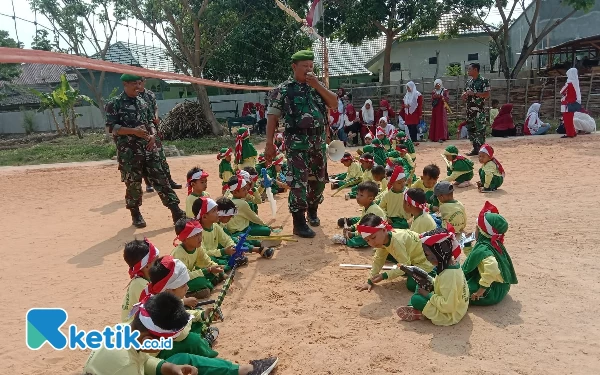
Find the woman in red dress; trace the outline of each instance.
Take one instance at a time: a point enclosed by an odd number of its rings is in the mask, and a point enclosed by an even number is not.
[[[576,136],[576,132],[574,122],[574,113],[581,111],[581,95],[578,77],[578,72],[576,68],[572,68],[567,71],[567,80],[560,92],[562,96],[561,101],[561,111],[566,134],[560,138],[572,138]]]
[[[448,140],[448,129],[446,105],[449,101],[448,90],[443,87],[442,79],[436,79],[434,82],[434,89],[431,94],[432,98],[432,116],[429,131],[429,139],[433,142],[442,142]]]

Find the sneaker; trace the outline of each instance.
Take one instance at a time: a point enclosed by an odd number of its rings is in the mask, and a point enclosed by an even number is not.
[[[332,242],[336,244],[340,244],[345,245],[346,243],[346,239],[343,235],[339,234],[336,234],[332,236]]]
[[[264,359],[250,361],[250,363],[254,369],[247,375],[267,375],[271,373],[273,369],[277,366],[278,362],[278,357],[272,357]]]
[[[214,327],[209,327],[205,335],[205,338],[208,342],[210,347],[212,348],[217,340],[219,336],[219,332],[218,328]]]
[[[188,297],[193,297],[200,300],[205,299],[209,297],[211,293],[210,289],[206,288],[204,289],[202,289],[195,292],[190,292],[185,295]]]
[[[236,260],[236,264],[239,268],[240,267],[247,265],[249,260],[248,259],[248,258],[244,256]]]
[[[148,193],[152,193],[154,192],[154,188],[150,185],[146,185],[146,192]]]
[[[263,258],[270,259],[273,257],[275,249],[272,247],[271,247],[264,249],[261,253],[261,255]]]
[[[465,188],[471,186],[471,181],[465,181],[456,185],[459,188]]]

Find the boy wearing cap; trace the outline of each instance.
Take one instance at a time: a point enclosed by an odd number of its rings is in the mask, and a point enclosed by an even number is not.
[[[444,155],[447,161],[447,176],[444,181],[454,182],[457,187],[467,187],[471,185],[471,179],[474,177],[473,170],[474,165],[472,161],[459,154],[456,146],[451,145],[445,148]]]
[[[210,197],[209,193],[206,192],[207,186],[207,179],[209,174],[197,166],[188,171],[187,176],[187,190],[188,196],[186,199],[186,211],[185,213],[188,218],[193,218],[194,216],[192,210],[193,203],[200,197]]]
[[[222,181],[222,190],[225,192],[227,183],[233,175],[233,169],[231,163],[233,151],[231,148],[221,148],[217,156],[217,160],[220,160],[219,169],[219,177]]]
[[[126,208],[130,210],[133,225],[139,228],[145,227],[146,223],[138,208],[142,205],[142,179],[145,175],[158,194],[163,204],[171,211],[173,222],[186,215],[179,207],[179,199],[171,187],[162,165],[156,142],[156,133],[148,103],[138,96],[142,86],[142,77],[123,73],[121,77],[125,90],[119,95],[108,102],[105,107],[106,117],[106,126],[116,139],[117,159],[122,180],[126,186],[126,192],[125,196]]]
[[[238,129],[237,134],[235,148],[235,160],[238,169],[242,170],[245,166],[255,166],[257,159],[257,151],[249,139],[250,133],[247,128],[242,127]]]
[[[443,227],[447,228],[447,224],[450,223],[454,228],[457,234],[463,232],[466,226],[467,222],[466,210],[463,204],[457,200],[454,199],[454,187],[449,181],[439,181],[434,188],[434,193],[440,203],[439,210],[439,214],[443,223]]]

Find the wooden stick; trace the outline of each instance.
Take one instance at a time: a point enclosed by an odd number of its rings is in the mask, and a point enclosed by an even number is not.
[[[371,269],[372,265],[349,264],[348,264],[341,264],[339,265],[341,268],[352,269]],[[396,265],[385,265],[381,268],[385,270],[391,270],[396,269],[399,267]]]

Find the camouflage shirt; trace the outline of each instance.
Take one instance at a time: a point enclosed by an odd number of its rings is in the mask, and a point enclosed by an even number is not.
[[[480,93],[487,92],[491,89],[489,80],[479,75],[476,79],[470,78],[466,84],[466,89],[476,93]],[[474,96],[468,96],[466,101],[467,109],[471,108],[473,110],[477,110],[484,113],[484,107],[485,99],[480,97]]]
[[[290,78],[279,85],[269,93],[270,103],[268,114],[280,116],[283,121],[286,130],[293,129],[304,129],[322,127],[326,125],[328,117],[325,103],[323,99],[316,91],[316,90],[305,83],[299,83],[294,78]]]
[[[123,91],[121,94],[108,102],[105,107],[106,117],[106,126],[108,126],[110,130],[114,135],[121,127],[134,128],[143,125],[147,128],[152,125],[151,122],[152,118],[148,103],[139,96],[134,98],[130,97]]]
[[[157,102],[155,93],[151,90],[145,89],[144,92],[140,93],[139,95],[148,105],[150,113],[150,120],[154,119],[157,108]]]

